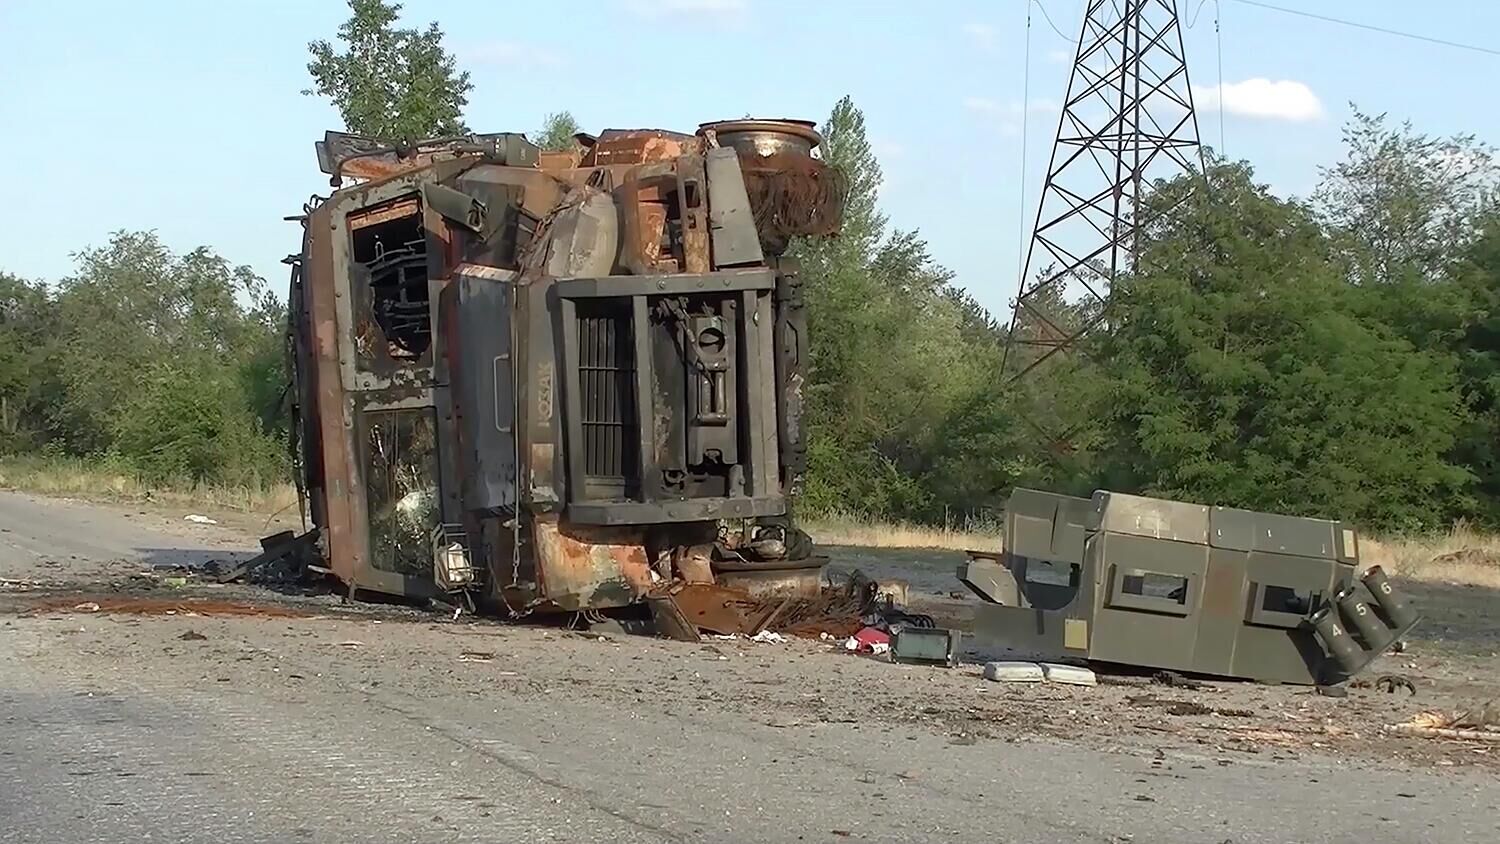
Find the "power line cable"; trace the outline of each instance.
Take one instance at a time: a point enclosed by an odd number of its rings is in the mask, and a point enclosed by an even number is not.
[[[1214,0],[1216,9],[1215,8],[1214,26],[1216,42],[1216,53],[1218,68],[1218,114],[1220,133],[1220,142],[1219,157],[1227,159],[1227,151],[1225,131],[1224,83],[1222,42],[1221,29],[1221,18],[1222,12],[1220,0]]]
[[[1018,276],[1024,284],[1026,253],[1026,217],[1028,208],[1026,187],[1028,178],[1027,167],[1029,100],[1029,82],[1032,17],[1031,12],[1032,5],[1040,6],[1040,0],[1028,0],[1026,16],[1023,81],[1021,145],[1019,191],[1020,195],[1018,218]]]
[[[1202,11],[1208,0],[1200,0],[1200,1],[1194,12],[1191,20],[1187,25],[1186,29],[1191,29],[1195,27],[1196,23],[1200,16]]]
[[[1500,56],[1500,49],[1448,40],[1354,21],[1275,5],[1257,0],[1234,0],[1242,4],[1283,13],[1414,40],[1460,49],[1492,55]]]
[[[1065,34],[1050,17],[1045,8],[1041,0],[1034,0],[1035,4],[1049,25],[1058,36],[1068,42],[1076,44],[1078,40]],[[1030,18],[1030,12],[1028,7],[1028,22]]]

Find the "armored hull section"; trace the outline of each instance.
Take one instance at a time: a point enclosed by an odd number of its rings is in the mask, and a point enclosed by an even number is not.
[[[1360,565],[1357,531],[1344,523],[1155,499],[1100,491],[1090,500],[1024,489],[1015,491],[1007,507],[1005,553],[991,556],[973,554],[958,576],[989,603],[976,613],[976,632],[993,645],[1052,658],[1076,658],[1203,674],[1292,683],[1335,683],[1357,672],[1418,621],[1379,569]]]

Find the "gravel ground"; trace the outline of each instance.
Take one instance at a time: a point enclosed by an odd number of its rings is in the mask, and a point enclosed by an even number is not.
[[[1416,697],[1356,689],[1344,700],[1314,696],[1304,689],[1217,682],[1195,692],[1130,678],[1095,688],[1001,686],[982,681],[976,671],[890,665],[811,642],[770,645],[718,640],[699,645],[485,622],[233,587],[162,590],[133,578],[169,549],[176,559],[201,560],[249,551],[245,536],[222,526],[184,526],[181,517],[0,494],[0,841],[1006,841],[1376,842],[1495,840],[1500,830],[1500,747],[1395,737],[1382,729],[1422,708],[1464,705],[1496,690],[1491,622],[1457,599],[1453,619],[1438,612],[1432,635],[1375,672],[1399,670],[1417,682]],[[142,596],[167,600],[171,615],[86,610]],[[224,615],[226,598],[272,608],[281,615]]]

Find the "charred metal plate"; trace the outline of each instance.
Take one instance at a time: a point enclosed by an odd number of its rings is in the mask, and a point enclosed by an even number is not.
[[[714,584],[689,584],[671,596],[687,620],[701,630],[722,635],[729,635],[746,631],[748,625],[748,614],[755,606],[743,592]]]
[[[635,528],[607,528],[558,523],[554,518],[537,518],[534,533],[542,597],[563,610],[575,610],[624,606],[635,602],[649,590],[652,585],[642,530]]]

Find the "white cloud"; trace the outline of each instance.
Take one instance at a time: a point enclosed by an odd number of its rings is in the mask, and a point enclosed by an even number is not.
[[[556,67],[563,64],[563,57],[560,52],[544,46],[513,41],[491,41],[467,47],[460,47],[458,51],[462,57],[479,64],[487,64],[505,66],[531,66]]]
[[[998,33],[994,25],[978,22],[964,23],[961,30],[981,48],[987,51],[992,50],[996,47]]]
[[[1076,58],[1073,52],[1060,49],[1051,49],[1046,54],[1046,58],[1048,62],[1055,64],[1063,64],[1070,63]]]
[[[1258,119],[1304,122],[1321,118],[1324,113],[1323,105],[1311,88],[1304,83],[1292,80],[1272,80],[1258,77],[1219,86],[1204,87],[1194,86],[1194,100],[1199,108],[1210,111],[1222,108],[1227,114]]]
[[[748,0],[627,0],[626,4],[629,9],[638,15],[653,18],[667,16],[690,16],[714,18],[725,18],[738,16],[748,9]]]

